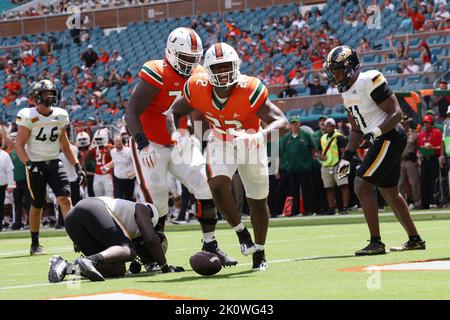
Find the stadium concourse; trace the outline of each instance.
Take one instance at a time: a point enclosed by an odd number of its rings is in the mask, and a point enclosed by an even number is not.
[[[268,203],[271,217],[275,224],[273,241],[283,241],[282,230],[293,220],[291,234],[297,226],[320,226],[325,233],[327,224],[343,224],[348,232],[356,232],[353,223],[362,223],[361,205],[353,190],[355,175],[353,166],[346,183],[330,186],[324,175],[328,165],[324,154],[331,144],[324,143],[328,134],[342,136],[336,144],[338,161],[352,129],[338,89],[330,80],[326,71],[326,58],[333,49],[342,45],[352,46],[357,52],[361,62],[361,71],[374,70],[381,72],[396,95],[404,114],[402,123],[408,134],[407,152],[402,156],[402,172],[399,185],[401,192],[425,229],[424,238],[438,240],[426,230],[443,227],[433,220],[448,219],[450,199],[450,182],[449,175],[450,151],[440,145],[448,145],[450,118],[449,64],[450,60],[450,4],[446,1],[388,0],[382,1],[324,0],[301,1],[268,1],[265,6],[205,13],[172,17],[168,14],[148,19],[130,19],[126,24],[117,21],[116,27],[96,25],[95,14],[111,11],[111,16],[118,17],[120,12],[141,6],[155,15],[160,1],[135,0],[111,1],[35,1],[3,4],[0,20],[0,113],[2,149],[9,153],[14,169],[14,189],[4,185],[5,207],[0,202],[0,231],[13,231],[0,240],[25,236],[20,230],[27,230],[30,199],[24,175],[16,174],[23,167],[13,148],[17,129],[16,118],[18,111],[34,105],[33,86],[42,79],[52,80],[59,92],[59,107],[67,110],[70,121],[70,139],[78,148],[80,162],[88,175],[88,184],[82,188],[79,197],[97,196],[98,187],[93,180],[94,175],[106,175],[105,195],[123,198],[119,180],[129,180],[132,190],[135,183],[135,173],[117,175],[114,154],[129,146],[124,118],[129,99],[139,79],[139,72],[146,61],[164,58],[167,36],[177,27],[192,28],[201,37],[205,51],[216,42],[226,42],[236,49],[242,62],[240,72],[260,79],[269,91],[268,98],[283,111],[290,123],[291,132],[275,144],[279,157],[279,168],[270,173]],[[169,221],[175,225],[168,228],[176,240],[180,230],[191,231],[196,222],[196,200],[185,186],[170,175]],[[49,19],[56,15],[65,21],[74,5],[81,9],[81,28],[75,31],[59,27],[42,33],[24,32],[24,23],[38,19],[47,27]],[[184,291],[174,286],[171,291],[163,294],[145,292],[142,286],[131,292],[124,286],[103,287],[115,298],[117,292],[127,297],[167,298],[171,299],[202,298],[193,290]],[[65,228],[55,196],[49,189],[42,223],[44,227]],[[384,269],[377,264],[397,265],[398,259],[389,259],[347,264],[339,261],[333,271],[356,272]],[[233,200],[247,225],[250,212],[241,179],[236,173],[232,180]],[[276,256],[278,263],[315,259],[316,255],[290,258],[298,253],[287,250]],[[390,222],[393,214],[379,193],[378,208],[387,212],[385,220]],[[399,262],[424,261],[429,257],[422,253],[412,254]],[[30,294],[30,298],[66,297],[64,290],[56,290],[50,295]],[[220,222],[219,233],[226,239],[223,243],[227,250],[232,247],[230,236]],[[437,140],[429,141],[420,131],[431,126]],[[11,243],[0,256],[14,256],[15,252]],[[137,184],[134,192],[127,192],[127,199],[139,200]],[[365,150],[359,150],[354,160],[359,164],[364,160]],[[63,237],[63,233],[46,230],[43,236]],[[55,253],[59,248],[55,241],[49,241],[50,252]],[[0,283],[0,298],[3,291],[16,286]],[[357,290],[347,298],[361,298],[365,295]],[[335,254],[318,248],[324,259]],[[287,141],[300,135],[304,137],[298,144]],[[95,293],[94,288],[87,288],[79,296]],[[435,265],[446,269],[448,264],[438,259]],[[435,270],[433,264],[413,267]],[[181,264],[185,263],[170,253],[169,258]],[[306,217],[304,222],[283,217]],[[389,237],[389,241],[400,241],[400,235]],[[23,21],[21,29],[12,27],[18,21]],[[427,144],[440,151],[430,153]],[[194,254],[194,244],[189,242],[188,247]],[[63,252],[73,245],[64,243]],[[199,235],[192,232],[189,241]],[[333,292],[326,292],[325,297],[333,296]],[[271,298],[261,293],[258,298]],[[416,298],[405,292],[404,297]]]

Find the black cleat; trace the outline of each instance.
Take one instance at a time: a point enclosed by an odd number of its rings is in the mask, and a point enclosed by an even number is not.
[[[420,239],[414,240],[409,240],[402,245],[397,247],[392,247],[391,246],[390,251],[398,251],[417,250],[425,250],[426,248],[425,241],[419,238]]]
[[[354,253],[357,256],[375,255],[386,254],[385,245],[385,244],[380,241],[370,241],[369,245],[362,249]]]
[[[48,253],[44,251],[42,246],[38,244],[39,245],[31,245],[30,252],[30,254],[31,256],[36,255],[44,255]]]
[[[58,283],[62,281],[65,277],[67,273],[68,266],[69,266],[68,262],[61,257],[62,256],[57,256],[55,255],[50,261],[50,268],[48,274],[48,279],[50,283]]]
[[[208,243],[205,243],[204,241],[203,245],[202,250],[205,251],[216,254],[218,256],[223,267],[232,266],[233,266],[237,265],[238,261],[229,256],[220,249],[216,240],[213,241]]]
[[[254,253],[256,249],[255,245],[247,228],[244,228],[241,232],[236,232],[239,239],[241,253],[246,256],[247,256]]]
[[[87,257],[81,257],[76,260],[75,259],[74,265],[78,266],[81,276],[82,276],[92,281],[103,281],[105,280],[102,274],[96,269],[91,260],[86,258]]]
[[[253,259],[253,264],[252,271],[267,271],[268,267],[266,259],[264,250],[258,250],[254,252],[252,257]]]

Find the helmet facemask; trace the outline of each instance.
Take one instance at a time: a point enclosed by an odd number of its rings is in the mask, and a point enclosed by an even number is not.
[[[240,66],[240,60],[235,60],[231,61],[221,62],[215,64],[209,65],[206,67],[209,83],[215,87],[227,88],[231,86],[237,82],[240,74],[239,68]],[[231,71],[221,71],[225,68],[224,64],[227,64],[229,70],[231,66]]]
[[[57,92],[53,90],[48,90],[50,91],[45,91],[41,92],[40,97],[41,95],[40,103],[47,107],[53,107],[57,105],[58,101],[58,99]],[[48,92],[52,94],[48,94],[45,98],[43,96],[45,92]]]
[[[188,77],[192,74],[192,70],[199,64],[202,56],[202,52],[194,54],[190,53],[180,52],[174,49],[173,50],[173,54],[171,54],[170,50],[166,48],[166,57],[171,66],[180,74],[183,76]]]

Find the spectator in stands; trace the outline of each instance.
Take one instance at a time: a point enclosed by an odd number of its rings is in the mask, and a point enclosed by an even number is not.
[[[355,10],[351,10],[348,15],[344,18],[344,24],[349,24],[353,26],[351,27],[356,27],[358,23],[358,20],[354,11]]]
[[[283,73],[283,69],[281,66],[277,66],[275,69],[275,70],[270,82],[270,85],[281,85],[286,83],[287,82],[285,77]]]
[[[431,98],[432,106],[435,107],[437,106],[439,111],[439,117],[441,120],[448,119],[447,108],[449,104],[450,106],[450,97],[445,95],[432,95]],[[448,85],[446,81],[442,80],[439,85],[438,91],[439,90],[448,90]],[[449,133],[450,135],[450,130]],[[450,148],[449,151],[450,153]]]
[[[421,30],[424,24],[425,20],[425,16],[419,11],[417,7],[410,7],[407,0],[402,0],[402,5],[404,10],[411,19],[414,31],[417,32]]]
[[[286,82],[285,84],[286,88],[282,91],[280,92],[278,97],[281,98],[287,98],[297,96],[297,93],[295,89],[293,88]]]
[[[450,14],[448,10],[447,11],[447,7],[444,3],[440,3],[439,6],[439,10],[433,13],[432,14],[432,18],[436,20],[446,20],[450,19]]]
[[[106,109],[106,113],[107,112],[113,115],[113,116],[116,115],[116,114],[119,110],[117,106],[117,103],[114,101],[112,101],[109,108]]]
[[[271,78],[270,77],[264,70],[261,70],[258,75],[258,77],[266,86],[269,85],[270,85]]]
[[[414,206],[416,208],[420,208],[421,204],[421,195],[420,184],[419,167],[417,153],[417,143],[418,135],[416,131],[411,128],[412,117],[411,119],[405,114],[401,122],[407,134],[407,144],[403,152],[401,160],[401,169],[399,183],[400,192],[407,201],[410,188],[411,190]]]
[[[80,37],[80,41],[83,42],[88,42],[90,37],[88,30],[84,29],[82,29],[81,32]]]
[[[348,178],[338,179],[337,176],[337,165],[344,153],[347,143],[345,137],[340,132],[336,130],[336,124],[334,119],[329,118],[324,121],[325,127],[325,134],[320,138],[320,142],[318,146],[320,153],[319,158],[322,165],[321,174],[323,185],[326,190],[328,206],[328,210],[327,214],[334,215],[336,208],[336,204],[335,187],[338,186],[341,192],[343,205],[342,206],[341,214],[347,214],[350,200],[350,192]]]
[[[303,201],[304,209],[304,215],[310,215],[312,206],[311,201],[312,197],[311,190],[312,180],[311,171],[312,169],[313,155],[316,151],[316,145],[311,135],[306,131],[300,127],[300,121],[299,117],[291,117],[289,120],[291,127],[291,132],[280,139],[280,157],[286,160],[285,167],[289,176],[289,180],[290,194],[293,198],[293,202],[291,215],[297,215],[299,212],[300,188]]]
[[[392,51],[394,52],[396,61],[399,61],[407,59],[409,52],[409,36],[406,32],[405,39],[405,43],[404,45],[402,41],[399,42],[397,47],[394,47],[392,40],[392,36],[388,36],[387,38],[389,42],[389,45]]]
[[[306,24],[306,22],[303,18],[301,13],[297,13],[299,14],[295,14],[294,19],[291,25],[291,28],[299,30],[303,29],[303,28]]]
[[[8,82],[3,85],[3,88],[8,90],[8,92],[12,95],[16,95],[22,88],[15,75],[9,75],[7,78]]]
[[[360,41],[360,45],[357,50],[360,52],[366,52],[371,50],[371,47],[367,39],[368,38],[362,37]]]
[[[33,55],[28,52],[27,52],[23,54],[22,59],[23,63],[28,67],[29,67],[34,63],[35,59]]]
[[[432,65],[432,56],[431,51],[428,45],[425,41],[423,41],[419,44],[420,54],[420,58],[422,66],[422,71],[425,72],[432,72],[434,71],[434,67]]]
[[[10,75],[15,74],[16,70],[15,69],[13,60],[8,60],[6,69],[5,70],[6,74]]]
[[[109,64],[110,64],[117,66],[123,59],[123,57],[119,55],[119,53],[117,49],[114,49],[112,54],[109,60]]]
[[[332,82],[328,81],[328,87],[326,93],[328,95],[339,94],[339,90],[338,90],[336,85]]]
[[[416,64],[415,63],[413,58],[411,57],[409,57],[406,63],[403,64],[403,74],[407,74],[416,73],[420,71],[420,67]]]
[[[67,109],[71,111],[71,112],[75,112],[80,109],[82,109],[82,107],[78,98],[77,97],[73,97],[71,101],[71,104],[67,106]]]
[[[400,30],[406,33],[410,33],[413,32],[413,26],[411,17],[408,15],[407,11],[401,8],[399,10],[399,16],[403,17],[403,19],[400,24],[399,27]]]
[[[450,30],[450,19],[446,19],[448,20],[441,20],[439,26],[438,25],[438,30],[443,31],[445,31]]]
[[[382,5],[381,6],[381,11],[390,10],[391,12],[395,12],[395,6],[392,2],[391,0],[384,0]]]
[[[269,30],[273,29],[277,29],[278,25],[275,22],[273,17],[271,16],[269,16],[265,25],[263,25],[262,30],[266,31]]]
[[[101,62],[106,65],[108,62],[110,58],[110,56],[108,52],[108,50],[107,52],[104,48],[100,49],[101,55],[100,55],[98,60],[100,61],[98,62]]]
[[[295,73],[295,77],[291,80],[289,84],[292,86],[297,86],[304,85],[305,81],[305,78],[301,69],[297,69]]]
[[[325,87],[321,85],[319,76],[318,78],[316,75],[313,80],[313,83],[309,83],[306,79],[307,83],[307,85],[306,85],[310,90],[310,94],[313,95],[317,95],[326,94],[326,89]]]
[[[434,121],[430,115],[427,114],[423,116],[422,120],[425,129],[418,134],[418,146],[420,154],[421,170],[420,178],[421,190],[421,209],[429,209],[431,204],[435,202],[433,188],[435,182],[439,174],[439,163],[438,159],[441,154],[442,135],[441,131],[433,126]]]
[[[23,91],[21,90],[19,90],[17,94],[17,96],[15,100],[15,102],[16,106],[20,106],[23,103],[27,103],[28,101],[27,96],[26,98],[23,94]]]
[[[98,57],[97,53],[93,50],[93,45],[91,44],[89,44],[87,48],[88,48],[87,51],[81,54],[81,59],[84,63],[84,65],[86,68],[90,68],[96,65],[97,61],[98,61]]]

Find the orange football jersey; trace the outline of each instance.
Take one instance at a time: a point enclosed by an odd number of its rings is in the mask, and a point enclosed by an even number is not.
[[[209,82],[206,73],[202,72],[191,76],[184,86],[183,94],[191,107],[199,111],[206,117],[217,136],[225,140],[232,139],[232,136],[228,136],[228,130],[232,128],[238,130],[243,129],[248,130],[259,131],[260,125],[260,119],[256,114],[259,109],[265,102],[268,96],[268,90],[260,80],[254,77],[244,75],[240,75],[239,78],[226,102],[222,105],[213,91],[213,87]]]
[[[182,90],[187,78],[180,75],[174,70],[166,60],[153,60],[145,63],[139,73],[139,77],[151,85],[159,89],[159,93],[154,97],[145,111],[141,114],[140,119],[147,139],[153,142],[164,145],[171,144],[171,138],[166,127],[166,111],[170,108],[177,98],[182,96]],[[187,128],[187,118],[183,118],[180,124],[181,128]]]

